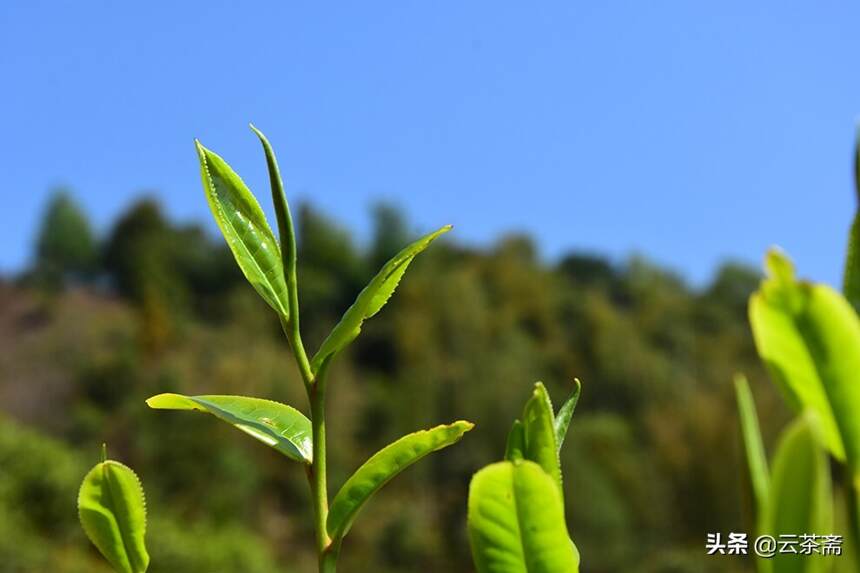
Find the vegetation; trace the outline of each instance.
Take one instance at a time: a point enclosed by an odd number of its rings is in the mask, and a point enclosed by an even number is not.
[[[860,404],[860,388],[856,380],[860,367],[860,319],[850,301],[856,301],[860,269],[857,256],[860,240],[856,216],[850,232],[843,295],[826,285],[797,280],[792,262],[776,248],[766,256],[767,277],[749,302],[750,321],[758,352],[788,405],[798,414],[784,431],[774,456],[770,475],[749,384],[742,376],[735,379],[741,426],[757,516],[756,533],[778,538],[782,535],[814,535],[824,538],[838,532],[851,542],[851,555],[839,564],[847,570],[856,570],[860,563],[856,552],[860,545]],[[798,571],[820,572],[834,569],[833,559],[814,549],[810,555],[777,554],[771,559],[758,559],[759,571],[778,573]],[[829,455],[842,465],[841,498],[847,506],[836,521]],[[859,138],[855,153],[855,183],[860,197],[860,142]]]
[[[707,531],[754,531],[742,510],[742,452],[730,431],[736,407],[730,383],[734,371],[745,371],[756,393],[763,448],[770,450],[793,412],[765,381],[746,319],[747,300],[761,279],[756,271],[726,263],[707,286],[692,288],[675,275],[639,257],[618,264],[590,254],[572,253],[549,265],[527,237],[512,234],[483,250],[440,241],[415,262],[385,312],[362,324],[362,334],[328,368],[337,389],[327,400],[329,481],[339,485],[375,451],[416,427],[432,427],[436,420],[470,418],[477,426],[458,447],[412,468],[363,511],[341,557],[343,571],[474,571],[465,519],[469,480],[476,470],[502,458],[510,421],[520,414],[526,381],[544,378],[549,395],[566,396],[574,375],[585,381],[586,389],[559,461],[564,469],[564,514],[587,572],[729,571],[749,568],[751,559],[706,557],[703,547]],[[135,468],[147,487],[149,572],[316,571],[315,514],[305,495],[306,475],[283,467],[281,452],[241,440],[228,426],[181,415],[156,415],[142,405],[151,395],[261,395],[301,408],[305,391],[301,372],[284,350],[282,321],[246,285],[229,249],[198,226],[171,222],[153,200],[145,199],[130,207],[103,237],[95,237],[91,270],[50,288],[28,278],[0,284],[0,333],[4,348],[0,368],[0,571],[105,572],[107,567],[82,538],[72,503],[100,442],[110,443],[112,456]],[[296,210],[296,281],[304,342],[317,349],[378,268],[412,238],[408,222],[391,207],[378,208],[370,244],[359,246],[346,231],[307,204]],[[42,236],[55,229],[46,221]]]

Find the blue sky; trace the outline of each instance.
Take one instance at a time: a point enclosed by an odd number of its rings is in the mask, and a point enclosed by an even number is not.
[[[407,211],[418,231],[453,222],[458,239],[477,245],[489,244],[504,231],[532,232],[549,260],[570,249],[594,250],[620,259],[640,251],[701,284],[726,257],[757,263],[767,246],[778,243],[791,253],[805,275],[838,283],[847,228],[855,206],[851,176],[852,144],[860,106],[860,5],[848,2],[389,2],[320,3],[278,2],[18,2],[0,3],[0,113],[4,208],[0,212],[0,271],[13,271],[26,263],[45,198],[53,185],[69,184],[101,230],[141,192],[155,191],[175,219],[209,221],[192,143],[195,136],[227,159],[266,202],[267,182],[261,151],[246,123],[253,121],[275,144],[291,197],[308,199],[365,238],[369,228],[368,206],[376,199],[393,200]]]

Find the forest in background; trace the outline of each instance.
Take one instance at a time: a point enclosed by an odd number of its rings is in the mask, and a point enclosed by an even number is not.
[[[562,456],[568,520],[587,572],[669,573],[752,570],[752,562],[733,556],[705,556],[706,532],[750,531],[749,497],[738,438],[732,375],[744,371],[752,381],[768,446],[789,415],[769,383],[755,351],[746,316],[747,300],[761,278],[758,270],[736,263],[724,263],[705,287],[691,288],[681,277],[639,256],[620,263],[589,253],[572,252],[549,264],[541,259],[532,238],[507,234],[488,248],[464,248],[453,235],[418,258],[391,301],[331,369],[329,420],[329,461],[333,490],[374,451],[406,433],[457,418],[478,423],[462,442],[402,474],[359,516],[361,523],[346,540],[341,567],[345,572],[472,571],[464,523],[468,481],[477,469],[503,456],[506,434],[536,380],[543,380],[557,402],[567,395],[574,377],[582,380],[582,397]],[[135,467],[147,490],[152,573],[310,572],[315,568],[304,474],[274,451],[209,418],[149,410],[143,400],[159,392],[241,394],[272,398],[308,412],[304,392],[276,318],[246,283],[222,239],[195,225],[172,222],[154,199],[142,198],[120,215],[104,236],[97,236],[72,195],[60,191],[47,205],[30,268],[0,284],[0,573],[64,573],[107,572],[79,529],[75,505],[78,484],[106,441],[112,457]],[[403,213],[385,204],[373,208],[374,229],[368,245],[358,245],[346,229],[306,203],[298,208],[299,284],[305,344],[314,349],[378,268],[416,235]]]

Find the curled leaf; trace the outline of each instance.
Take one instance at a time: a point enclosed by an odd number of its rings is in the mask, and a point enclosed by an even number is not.
[[[512,461],[518,461],[525,458],[525,437],[524,426],[520,420],[515,420],[509,432],[506,445],[505,460]]]
[[[525,443],[524,458],[540,465],[543,469],[556,483],[560,494],[562,490],[562,475],[556,437],[555,421],[552,404],[544,384],[537,382],[532,396],[526,403],[523,414],[524,438]]]

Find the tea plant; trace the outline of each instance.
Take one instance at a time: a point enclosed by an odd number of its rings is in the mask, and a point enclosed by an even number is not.
[[[758,352],[786,402],[798,415],[781,437],[769,471],[751,392],[744,377],[736,378],[736,389],[742,434],[755,502],[758,532],[769,535],[810,533],[831,534],[834,527],[843,525],[834,521],[834,499],[828,454],[842,465],[845,478],[843,488],[850,541],[856,552],[860,533],[860,379],[860,319],[851,304],[860,302],[860,217],[855,217],[850,234],[844,281],[844,296],[826,285],[797,280],[792,262],[778,250],[771,250],[766,257],[767,276],[750,300],[749,317]],[[832,562],[822,558],[778,554],[772,559],[759,559],[759,571],[778,573],[785,571],[825,571],[832,567]],[[860,148],[855,147],[855,185],[860,197]]]
[[[151,408],[208,412],[301,464],[307,476],[314,515],[319,572],[334,573],[344,537],[367,501],[392,478],[428,454],[458,442],[474,425],[464,420],[409,434],[380,450],[355,471],[329,503],[326,438],[326,401],[329,368],[334,358],[359,335],[364,321],[377,314],[388,301],[413,259],[452,227],[446,226],[417,240],[390,259],[362,291],[313,356],[307,355],[300,330],[296,237],[275,154],[265,136],[252,126],[262,145],[267,164],[279,235],[276,239],[257,200],[236,173],[220,156],[196,142],[205,194],[214,217],[244,275],[265,302],[275,311],[294,357],[308,397],[310,417],[289,405],[254,397],[217,395],[189,396],[162,393],[146,401]],[[149,561],[143,546],[143,497],[138,482],[124,465],[104,460],[86,479],[81,494],[81,519],[90,538],[119,572],[140,573],[146,570]]]
[[[539,381],[524,408],[522,419],[514,422],[508,437],[504,461],[489,465],[475,474],[470,485],[468,508],[468,527],[473,556],[478,573],[572,573],[578,571],[580,558],[578,550],[569,536],[565,519],[562,474],[559,455],[580,393],[580,384],[576,380],[574,391],[556,415],[547,390]]]
[[[107,459],[106,449],[103,445],[102,461],[90,470],[83,480],[78,497],[79,518],[88,537],[118,573],[141,573],[146,571],[150,559],[145,545],[146,513],[144,494],[140,481],[132,470],[119,462]]]

